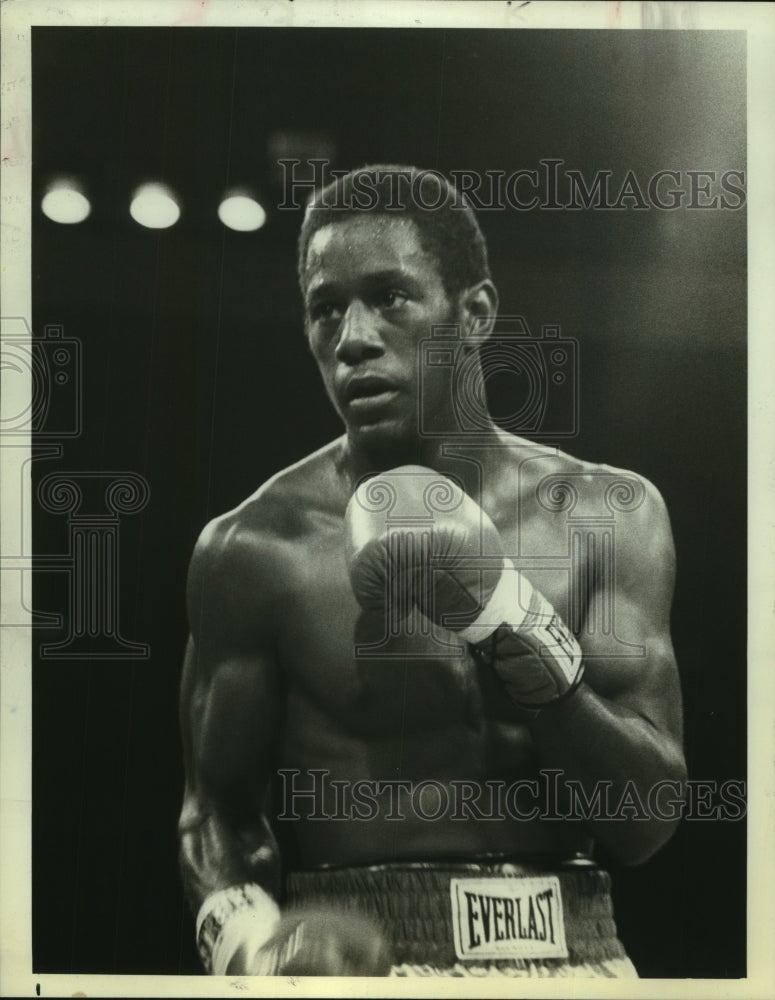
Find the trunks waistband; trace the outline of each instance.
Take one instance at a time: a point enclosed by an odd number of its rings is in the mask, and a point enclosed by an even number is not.
[[[610,894],[610,875],[596,866],[554,867],[532,863],[496,862],[395,864],[289,873],[286,878],[286,905],[291,908],[315,906],[366,915],[380,923],[393,952],[394,964],[423,964],[449,968],[462,960],[456,950],[454,922],[458,921],[458,943],[466,920],[455,913],[455,880],[466,880],[464,886],[478,888],[471,880],[499,879],[495,895],[509,894],[513,878],[516,891],[521,884],[542,887],[547,878],[558,888],[567,957],[539,957],[537,964],[548,967],[600,962],[626,957],[616,931]],[[512,957],[494,960],[496,964],[519,969],[537,960]],[[482,915],[475,909],[477,921]]]

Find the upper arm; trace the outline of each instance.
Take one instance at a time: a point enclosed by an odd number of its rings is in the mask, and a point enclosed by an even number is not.
[[[675,577],[675,551],[666,507],[656,487],[641,479],[644,490],[643,502],[632,509],[617,512],[610,538],[609,556],[601,545],[602,556],[593,576],[594,581],[579,639],[585,657],[587,682],[599,695],[641,716],[667,737],[671,737],[679,744],[682,737],[682,708],[679,678],[670,633],[670,617]]]
[[[275,649],[275,625],[280,597],[277,586],[277,554],[270,538],[260,534],[247,534],[216,522],[204,530],[195,548],[189,572],[187,596],[191,632],[187,647],[181,684],[180,717],[185,763],[188,808],[200,809],[204,801],[216,803],[223,809],[255,814],[260,812],[278,736],[280,687],[279,671]]]

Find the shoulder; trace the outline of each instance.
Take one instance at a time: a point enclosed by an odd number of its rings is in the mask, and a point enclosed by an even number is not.
[[[582,519],[597,519],[600,524],[608,524],[615,527],[617,557],[637,554],[638,558],[646,561],[652,556],[673,558],[672,532],[666,504],[656,485],[644,476],[634,471],[605,464],[588,462],[558,451],[557,458],[557,473],[547,477],[538,490],[539,500],[550,506],[554,504],[563,507],[569,516]]]
[[[616,519],[625,523],[629,518],[634,526],[648,528],[667,527],[669,523],[666,505],[657,487],[644,476],[634,471],[605,464],[588,462],[560,452],[557,459],[559,472],[566,475],[579,493],[577,500],[588,503],[593,500],[599,500],[603,507]]]
[[[646,567],[658,567],[660,573],[669,577],[674,571],[675,556],[670,520],[665,502],[656,485],[642,475],[632,470],[580,459],[557,448],[517,440],[511,448],[507,474],[500,477],[499,501],[503,502],[505,491],[517,488],[523,510],[555,530],[565,531],[574,524],[598,532],[607,531],[613,535],[618,576],[623,581],[630,571],[642,574]]]
[[[335,461],[341,442],[337,440],[273,476],[235,508],[211,520],[199,534],[190,562],[188,582],[189,608],[211,598],[238,604],[242,594],[262,593],[264,604],[279,596],[292,582],[292,570],[299,557],[299,545],[321,516],[334,513],[337,501],[335,495]]]
[[[558,459],[563,471],[554,481],[544,485],[543,493],[538,500],[548,506],[559,506],[568,521],[586,522],[586,530],[609,536],[615,568],[614,578],[611,582],[622,595],[629,594],[634,598],[647,600],[660,612],[669,609],[675,581],[675,549],[669,515],[664,499],[656,485],[644,476],[631,470],[600,463],[585,462],[568,456],[562,456]]]
[[[631,470],[584,460],[571,455],[558,448],[517,440],[519,445],[510,449],[511,460],[508,480],[513,489],[514,472],[519,476],[522,500],[533,498],[545,511],[565,514],[570,519],[599,518],[603,520],[613,520],[629,530],[662,533],[669,530],[669,519],[665,503],[657,487],[645,477]]]
[[[306,530],[311,520],[335,505],[335,463],[340,444],[337,440],[277,473],[235,508],[211,520],[201,532],[194,551],[195,558],[208,562],[253,555],[256,548],[267,549],[292,541]]]
[[[584,473],[593,480],[597,479],[602,489],[606,511],[616,526],[617,556],[635,559],[640,563],[640,570],[657,560],[671,570],[674,563],[674,547],[670,520],[666,504],[656,485],[642,475],[630,470],[600,464],[589,467]]]

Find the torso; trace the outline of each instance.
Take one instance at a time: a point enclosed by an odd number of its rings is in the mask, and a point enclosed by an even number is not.
[[[277,650],[285,693],[283,736],[277,755],[276,814],[292,818],[276,820],[280,837],[291,837],[304,867],[499,855],[565,857],[589,850],[590,843],[579,823],[513,818],[499,799],[517,780],[538,778],[538,765],[526,719],[513,707],[500,683],[450,631],[431,627],[418,611],[408,618],[401,635],[386,636],[382,618],[361,611],[350,587],[344,553],[344,513],[349,493],[336,472],[337,442],[269,484],[282,498],[285,515],[282,531],[287,559],[286,595],[277,623]],[[504,449],[496,473],[476,498],[497,525],[509,555],[563,616],[568,616],[570,581],[566,516],[546,509],[536,498],[536,486],[545,476],[569,472],[578,477],[589,467],[556,451],[523,444]],[[250,500],[234,514],[247,529],[260,508]],[[486,818],[473,818],[460,799],[466,795],[458,783],[469,782],[467,794]],[[315,799],[316,817],[309,815],[313,799],[291,793],[316,787],[324,792]],[[378,789],[363,782],[408,782],[409,786]],[[573,572],[584,572],[583,558]]]

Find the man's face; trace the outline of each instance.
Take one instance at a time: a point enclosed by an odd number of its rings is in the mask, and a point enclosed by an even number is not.
[[[306,265],[305,323],[310,345],[321,372],[330,399],[346,425],[351,441],[365,447],[409,443],[418,439],[419,343],[430,336],[433,325],[456,322],[457,310],[446,294],[436,258],[423,251],[416,223],[406,218],[366,214],[338,221],[315,232],[309,244]],[[451,407],[448,381],[438,388],[440,407]],[[434,392],[424,379],[424,392]],[[437,403],[426,398],[426,405]]]

